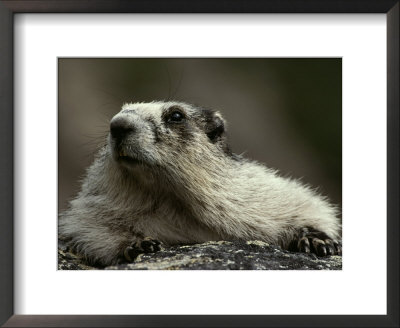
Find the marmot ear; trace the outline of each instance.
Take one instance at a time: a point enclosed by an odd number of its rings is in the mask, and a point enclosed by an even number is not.
[[[224,134],[225,130],[225,122],[221,115],[219,113],[215,112],[214,112],[212,116],[207,120],[206,124],[205,131],[209,139],[214,143],[219,140],[222,135]]]

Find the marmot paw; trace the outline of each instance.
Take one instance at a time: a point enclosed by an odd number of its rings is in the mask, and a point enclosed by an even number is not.
[[[297,236],[295,240],[293,240],[289,247],[289,250],[307,253],[314,253],[319,256],[336,255],[342,255],[342,247],[341,242],[332,239],[325,233],[321,231],[311,228],[302,228]]]
[[[138,240],[132,243],[132,244],[125,248],[124,253],[124,257],[127,261],[132,262],[134,261],[136,257],[140,254],[147,253],[153,253],[158,251],[161,250],[161,243],[157,240],[153,239],[149,237],[146,237],[146,238]]]

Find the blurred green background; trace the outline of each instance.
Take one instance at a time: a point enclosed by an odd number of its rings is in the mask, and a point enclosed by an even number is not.
[[[300,179],[314,187],[341,207],[342,172],[342,58],[142,58],[60,58],[58,73],[58,170],[59,210],[65,209],[69,200],[79,191],[80,182],[86,167],[90,165],[97,149],[103,144],[108,131],[108,122],[120,109],[122,103],[173,99],[220,110],[228,122],[228,130],[233,152],[242,153],[280,171],[282,175]]]

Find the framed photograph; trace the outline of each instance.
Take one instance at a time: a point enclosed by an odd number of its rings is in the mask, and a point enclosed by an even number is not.
[[[341,243],[337,239],[341,234],[340,212],[342,195],[342,58],[120,58],[58,58],[58,185],[60,260],[58,265],[60,269],[80,268],[81,261],[67,261],[76,255],[61,249],[69,245],[83,255],[85,268],[126,269],[260,269],[279,269],[288,270],[315,269],[341,270]],[[304,229],[303,249],[313,256],[299,257],[299,252],[282,254],[278,249],[268,248],[278,244],[285,250],[298,250],[298,237],[289,234],[278,242],[273,238],[289,231],[286,219],[292,226],[302,221],[303,228],[318,224],[320,232]],[[98,230],[100,226],[115,227],[116,222],[122,231],[116,234]],[[323,244],[312,238],[325,233],[333,239]],[[130,255],[136,256],[135,262],[116,264]],[[142,241],[145,248],[141,254],[139,234],[152,237]],[[94,238],[82,238],[89,224]],[[302,183],[318,186],[320,191],[314,193]],[[311,216],[309,210],[310,202],[319,202]],[[130,183],[123,188],[117,174],[123,174],[122,180]],[[95,182],[108,180],[104,190]],[[330,200],[323,200],[319,194],[326,195]],[[96,169],[110,166],[106,172]],[[318,222],[308,216],[321,217]],[[251,244],[254,240],[260,241],[259,245]],[[113,189],[118,194],[109,196]],[[266,165],[280,173],[268,170]],[[276,191],[269,190],[275,184]],[[205,207],[203,199],[209,199]],[[97,238],[99,232],[105,238]]]
[[[5,155],[0,157],[1,229],[0,323],[6,326],[183,326],[290,326],[399,326],[398,258],[399,120],[399,1],[323,1],[301,2],[290,0],[283,2],[180,2],[94,1],[86,4],[66,1],[1,1],[1,148]],[[280,248],[273,248],[273,239],[263,239],[263,226],[256,213],[264,196],[273,200],[278,189],[283,196],[269,211],[280,209],[305,222],[297,240],[282,237],[287,233],[269,225],[265,235],[277,234]],[[157,203],[137,212],[140,217],[133,226],[125,218],[136,192],[142,200],[150,183],[159,196]],[[261,254],[255,261],[243,251],[243,245],[282,256],[276,266],[266,265]],[[287,250],[316,252],[314,267],[296,261]],[[207,245],[199,256],[190,248],[169,245],[216,240],[227,240],[222,244]],[[297,200],[290,195],[306,186],[319,189],[310,193],[295,213],[290,209]],[[170,210],[183,235],[171,224],[151,219]],[[325,212],[320,231],[313,230],[315,210]],[[130,174],[141,187],[134,190],[117,176]],[[137,255],[158,247],[158,240],[164,246],[151,264],[151,255]],[[199,226],[187,231],[181,220],[199,219]],[[270,189],[254,188],[265,178],[276,187]],[[234,238],[260,241],[252,245],[231,243]],[[100,230],[89,238],[86,230],[95,221]],[[192,256],[188,262],[169,250],[183,251]],[[329,219],[331,204],[336,204],[335,227]],[[102,213],[112,213],[113,221],[101,221]],[[83,203],[103,212],[80,210]],[[249,217],[261,227],[254,234]],[[85,256],[77,262],[70,256],[76,253]],[[240,209],[241,199],[247,199],[249,205]],[[57,253],[60,240],[68,246]],[[236,207],[235,219],[226,223]],[[236,171],[230,178],[220,173]],[[337,233],[343,245],[332,236]]]

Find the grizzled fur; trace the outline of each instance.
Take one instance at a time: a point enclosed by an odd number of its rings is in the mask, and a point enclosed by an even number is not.
[[[112,264],[122,257],[127,248],[146,237],[154,238],[166,245],[182,243],[198,243],[213,240],[260,240],[287,248],[296,240],[305,236],[308,231],[320,233],[328,244],[340,238],[340,228],[335,207],[329,204],[325,199],[297,181],[281,177],[274,171],[254,161],[250,161],[232,153],[227,143],[224,120],[218,112],[197,108],[189,104],[175,102],[127,103],[111,122],[111,132],[108,137],[108,143],[98,154],[93,164],[89,167],[80,192],[71,202],[68,210],[59,216],[59,236],[68,241],[69,245],[89,260],[104,265]]]

